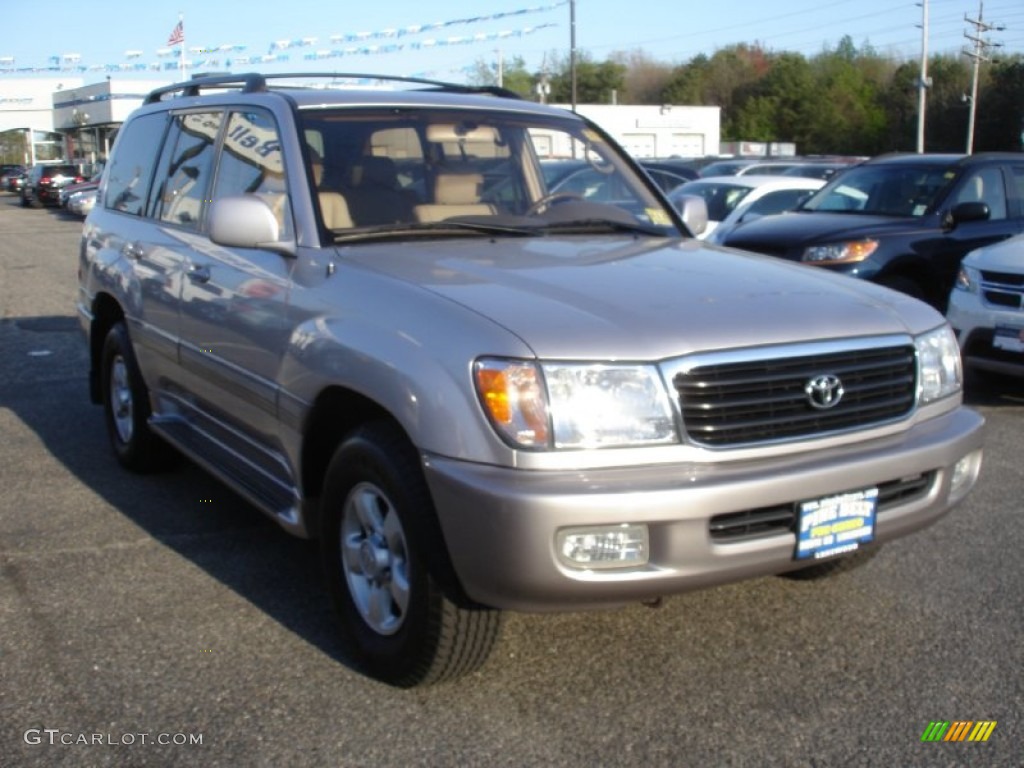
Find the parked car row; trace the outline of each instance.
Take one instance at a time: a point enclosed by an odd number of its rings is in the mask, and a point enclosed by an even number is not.
[[[77,165],[68,164],[39,164],[32,167],[25,176],[21,191],[21,204],[26,207],[41,207],[45,205],[60,205],[60,190],[67,185],[85,181]]]
[[[792,163],[736,159],[707,164],[697,173],[689,159],[638,159],[638,163],[675,206],[686,195],[702,197],[708,212],[707,227],[697,236],[709,242],[794,260],[873,281],[925,300],[948,314],[958,332],[968,366],[1006,372],[1024,367],[1024,314],[1024,240],[1013,235],[1024,235],[1024,158],[1016,154],[941,155],[893,154],[854,164],[846,159],[798,159]],[[95,204],[100,173],[85,181],[75,165],[42,163],[29,170],[19,165],[0,165],[0,188],[19,193],[24,206],[59,205],[70,213],[84,218]],[[610,176],[581,158],[540,163],[550,190],[598,202],[614,202],[621,194]],[[814,178],[808,169],[848,169],[841,179]]]
[[[703,166],[699,172],[701,177],[715,176],[779,175],[825,179],[867,158],[843,157],[830,158],[777,157],[773,158],[735,158],[719,160]]]
[[[795,261],[884,285],[923,300],[946,314],[957,333],[965,364],[974,369],[1024,376],[1024,156],[1018,153],[981,153],[973,155],[925,154],[893,154],[875,158],[848,169],[815,192],[789,212],[755,218],[745,217],[726,231],[719,223],[708,238],[726,246]],[[677,196],[689,189],[707,197],[711,222],[729,194],[741,196],[725,183],[739,184],[740,177],[718,177],[691,182],[669,196]]]
[[[97,172],[90,178],[86,180],[77,165],[64,163],[41,163],[29,168],[18,165],[0,165],[0,190],[18,194],[23,207],[60,206],[69,212],[84,218],[94,205],[101,172]]]

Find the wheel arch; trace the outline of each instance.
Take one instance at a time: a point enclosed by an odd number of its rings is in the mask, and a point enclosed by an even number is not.
[[[927,259],[912,255],[904,255],[888,261],[880,271],[871,277],[871,281],[925,301],[934,306],[943,298],[938,295],[940,291],[936,281],[931,273],[931,268]]]
[[[384,423],[390,426],[419,457],[420,451],[400,421],[381,404],[362,394],[341,386],[330,386],[320,393],[306,416],[301,451],[301,477],[304,500],[305,529],[311,538],[320,538],[322,525],[320,508],[322,494],[329,466],[336,451],[346,437],[362,426],[374,423]],[[432,575],[453,601],[462,606],[476,606],[475,602],[468,597],[454,568],[436,511],[432,511],[432,519],[423,521],[425,525],[421,530],[429,541],[426,550],[432,553],[427,565]]]
[[[124,319],[124,312],[121,306],[110,294],[100,293],[94,298],[92,308],[92,317],[89,333],[89,357],[90,361],[89,378],[89,387],[90,399],[93,404],[100,404],[102,400],[100,381],[100,373],[103,350],[106,337],[112,327],[118,322]]]
[[[319,393],[305,417],[301,450],[301,478],[304,495],[309,498],[319,498],[328,466],[335,451],[345,436],[360,425],[373,421],[384,420],[391,421],[409,438],[402,426],[382,405],[360,393],[342,386],[329,386]],[[311,533],[317,530],[317,526],[310,526]]]

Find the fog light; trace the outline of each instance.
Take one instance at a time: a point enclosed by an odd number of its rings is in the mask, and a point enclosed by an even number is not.
[[[601,569],[637,567],[647,563],[649,556],[649,539],[647,526],[621,524],[612,526],[600,526],[563,529],[556,533],[557,551],[563,563],[576,568]]]
[[[950,503],[956,502],[962,499],[974,485],[980,471],[982,452],[978,450],[969,454],[958,461],[953,468],[950,484]]]

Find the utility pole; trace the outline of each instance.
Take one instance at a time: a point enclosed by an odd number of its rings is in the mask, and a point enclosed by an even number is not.
[[[928,0],[922,0],[922,22],[921,26],[922,32],[920,75],[918,86],[918,111],[917,142],[916,149],[917,153],[923,153],[925,149],[925,130],[926,98],[927,90],[931,85],[931,79],[927,76],[928,56]]]
[[[577,77],[576,54],[576,25],[575,0],[570,0],[570,68],[571,90],[571,107],[573,112],[576,112],[577,104]]]
[[[1005,28],[1000,25],[987,24],[983,20],[983,2],[979,2],[979,11],[977,20],[968,18],[965,14],[965,21],[974,26],[974,35],[965,33],[965,37],[975,44],[973,49],[964,49],[963,54],[973,59],[973,68],[971,94],[968,98],[969,102],[969,112],[966,147],[966,154],[973,154],[974,134],[977,105],[979,70],[981,62],[991,60],[988,54],[989,49],[1000,44],[989,43],[982,35],[993,30],[999,31]]]

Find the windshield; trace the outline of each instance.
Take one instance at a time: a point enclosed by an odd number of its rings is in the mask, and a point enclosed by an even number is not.
[[[493,234],[555,228],[565,232],[567,224],[614,223],[616,231],[630,230],[667,236],[680,236],[672,215],[622,155],[582,120],[501,112],[434,109],[348,110],[304,112],[303,133],[308,146],[311,179],[325,225],[336,237],[348,237],[358,233],[394,234],[443,230],[446,222],[465,231]]]
[[[801,210],[837,212],[904,217],[919,217],[934,210],[944,197],[956,174],[956,170],[945,165],[910,165],[906,166],[881,164],[855,167],[845,171],[804,203]]]

